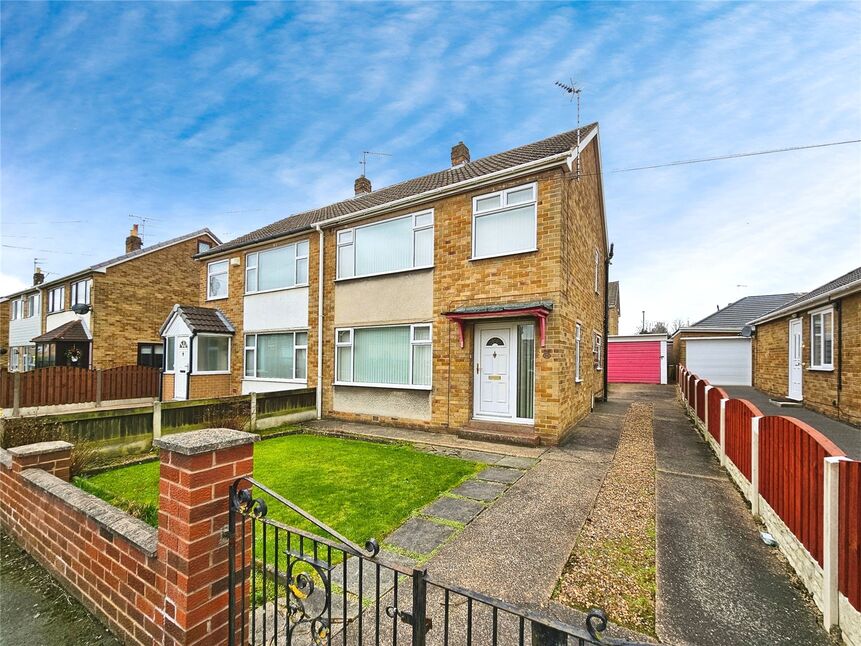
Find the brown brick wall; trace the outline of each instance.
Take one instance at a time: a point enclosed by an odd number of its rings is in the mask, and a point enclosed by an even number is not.
[[[619,319],[620,315],[619,310],[614,307],[610,307],[608,314],[608,327],[610,335],[619,335]]]
[[[222,375],[191,375],[189,385],[189,399],[198,399],[229,396],[236,393],[232,387],[230,374]]]
[[[810,312],[820,307],[799,313],[802,323],[802,388],[804,406],[837,419],[857,425],[861,424],[861,294],[853,294],[837,302],[842,310],[842,318],[835,309],[834,323],[835,327],[834,371],[810,370],[811,336],[811,325]],[[757,326],[754,343],[754,386],[770,395],[784,397],[788,394],[788,368],[789,316]],[[838,341],[842,336],[842,388],[838,388],[838,377],[840,373],[840,353]]]

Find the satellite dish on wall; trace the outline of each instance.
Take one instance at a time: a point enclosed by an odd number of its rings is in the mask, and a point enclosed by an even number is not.
[[[74,313],[79,315],[83,315],[87,313],[91,310],[91,306],[86,304],[74,304],[71,308]]]
[[[745,325],[742,329],[740,333],[742,337],[749,338],[752,336],[753,332],[753,327],[749,325]]]

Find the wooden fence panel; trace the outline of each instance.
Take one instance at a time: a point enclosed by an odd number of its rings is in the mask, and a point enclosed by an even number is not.
[[[722,399],[728,399],[727,393],[722,389],[718,387],[714,387],[709,391],[708,398],[708,430],[716,442],[720,443],[720,403]]]
[[[765,416],[759,423],[759,492],[820,565],[823,561],[824,457],[845,455],[836,445],[818,431],[800,420],[786,416]]]
[[[102,371],[102,400],[131,399],[149,397],[156,397],[158,393],[158,385],[160,372],[158,368],[134,365],[106,369]]]
[[[726,455],[745,477],[749,482],[751,477],[751,426],[753,417],[762,415],[758,408],[749,401],[741,399],[730,399],[726,406],[725,435]]]
[[[839,500],[838,561],[838,589],[844,594],[855,609],[861,611],[861,461],[845,461],[840,464]]]
[[[696,412],[697,416],[701,421],[705,422],[705,414],[706,404],[705,387],[710,383],[704,379],[700,379],[696,385]]]
[[[688,375],[688,380],[686,398],[687,402],[690,404],[693,402],[695,393],[696,380],[696,376],[690,373]]]

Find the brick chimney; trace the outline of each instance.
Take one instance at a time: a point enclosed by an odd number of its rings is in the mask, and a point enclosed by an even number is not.
[[[139,235],[138,230],[138,224],[134,224],[131,229],[130,234],[126,239],[125,243],[126,253],[138,250],[142,248],[142,240]]]
[[[355,180],[354,186],[355,196],[366,194],[372,192],[372,186],[370,180],[366,176],[362,175]]]
[[[451,160],[452,168],[461,165],[470,161],[470,153],[468,147],[461,141],[451,149]]]
[[[45,280],[45,276],[40,267],[36,267],[33,276],[33,284],[34,286],[42,284]]]

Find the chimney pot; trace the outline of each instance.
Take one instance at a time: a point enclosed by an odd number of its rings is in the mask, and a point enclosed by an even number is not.
[[[366,176],[362,175],[355,180],[354,186],[355,196],[366,194],[372,192],[372,186],[370,181]]]
[[[130,234],[125,240],[126,253],[138,250],[142,248],[142,240],[138,233],[138,225],[134,224],[131,229]]]
[[[39,285],[43,283],[45,279],[45,276],[40,267],[36,267],[33,276],[33,285]]]
[[[470,161],[470,153],[468,147],[460,140],[451,150],[451,161],[452,167],[455,167]]]

